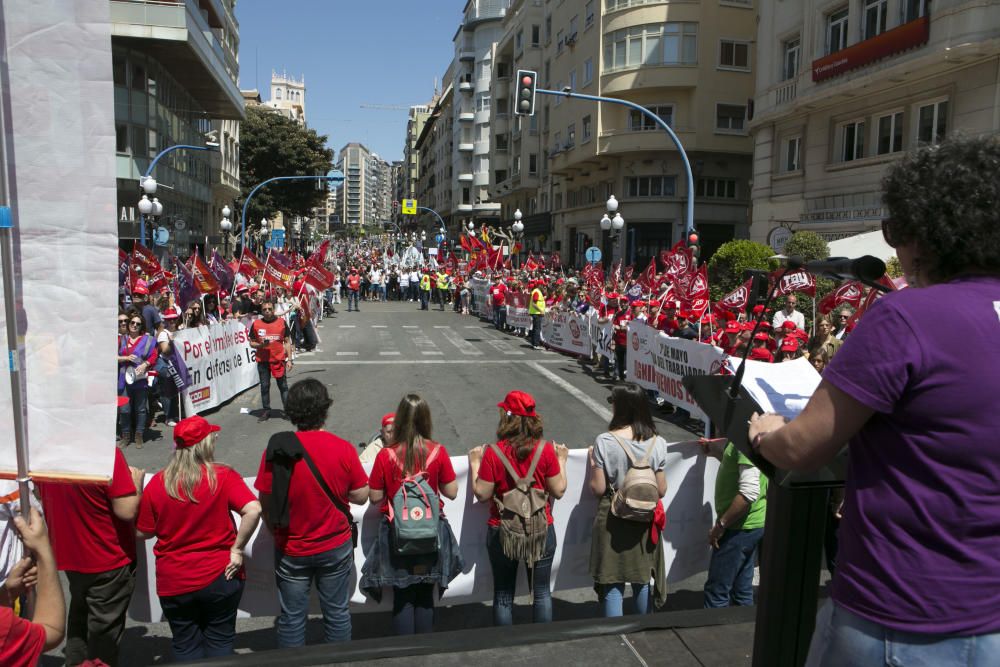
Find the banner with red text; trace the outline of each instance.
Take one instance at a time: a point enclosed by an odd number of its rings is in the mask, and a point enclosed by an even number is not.
[[[174,335],[174,344],[188,368],[192,384],[187,390],[184,408],[187,416],[215,407],[259,382],[255,352],[249,345],[247,322],[239,320],[226,320],[220,323],[177,331]]]
[[[558,310],[551,310],[543,317],[541,335],[544,342],[551,348],[572,354],[590,357],[592,353],[592,345],[588,320],[574,311]]]

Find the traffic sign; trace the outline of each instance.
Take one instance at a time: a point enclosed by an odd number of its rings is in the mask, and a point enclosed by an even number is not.
[[[159,225],[155,230],[153,234],[153,241],[156,246],[166,246],[169,240],[169,232],[167,228]]]
[[[592,246],[585,251],[585,256],[588,262],[592,263],[596,263],[601,261],[602,255],[601,251],[597,246]]]
[[[402,199],[402,213],[408,215],[415,215],[417,212],[417,200],[413,199]]]
[[[285,243],[285,229],[276,229],[271,231],[270,238],[270,247],[277,248],[283,248]]]

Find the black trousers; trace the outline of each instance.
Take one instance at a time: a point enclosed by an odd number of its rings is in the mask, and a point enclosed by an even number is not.
[[[188,661],[211,657],[232,655],[235,636],[235,621],[245,582],[238,579],[226,580],[224,574],[220,575],[203,589],[189,593],[175,596],[160,597],[161,608],[171,627],[173,652],[177,661]]]
[[[75,665],[91,660],[99,659],[112,667],[118,664],[119,647],[125,629],[126,613],[134,590],[136,565],[132,563],[120,568],[99,573],[66,572],[70,593],[65,650],[66,665]]]
[[[616,344],[615,349],[616,371],[620,380],[625,380],[626,368],[626,346]]]
[[[271,373],[269,364],[265,363],[257,363],[258,368],[260,389],[263,410],[270,410],[270,391]],[[282,409],[284,409],[288,391],[287,377],[287,373],[279,378],[275,378],[280,393],[282,404]]]

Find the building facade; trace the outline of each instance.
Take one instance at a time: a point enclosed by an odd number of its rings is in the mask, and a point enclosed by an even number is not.
[[[417,200],[419,205],[434,209],[442,218],[450,230],[461,221],[457,216],[465,216],[472,213],[471,203],[463,205],[460,211],[453,198],[454,192],[452,182],[454,174],[453,159],[453,128],[456,123],[453,114],[453,86],[447,83],[422,128],[414,147],[419,155],[419,176],[417,182]],[[424,224],[426,216],[404,216],[404,229],[414,230]],[[450,77],[446,74],[444,81],[448,81]],[[453,70],[449,67],[448,74]]]
[[[433,99],[430,105],[415,105],[410,107],[406,131],[406,138],[404,148],[404,169],[399,200],[416,198],[420,171],[420,157],[417,148],[417,141],[430,114],[433,107],[437,100]]]
[[[186,256],[194,246],[220,242],[221,207],[239,187],[239,146],[238,121],[244,117],[244,102],[237,84],[238,71],[239,26],[234,14],[235,0],[182,0],[150,7],[147,3],[124,0],[111,0],[112,54],[115,109],[119,238],[124,241],[140,238],[137,207],[140,196],[139,182],[154,157],[164,149],[179,144],[202,146],[211,140],[220,141],[220,155],[204,151],[174,150],[159,161],[152,176],[164,186],[155,193],[164,209],[161,218],[146,221],[147,245],[153,245],[153,230],[162,226],[169,236],[164,250]]]
[[[956,131],[971,135],[1000,132],[1000,4],[957,0],[864,0],[856,2],[806,0],[798,3],[760,0],[756,108],[751,126],[755,143],[752,238],[780,249],[794,230],[811,230],[830,240],[877,229],[886,213],[879,184],[887,168],[913,147],[935,143]]]
[[[295,79],[294,76],[290,77],[284,71],[281,75],[273,70],[270,87],[270,98],[266,104],[285,116],[304,126],[306,122],[305,102],[306,90],[304,79],[304,75],[299,79]]]
[[[347,144],[340,150],[337,168],[343,172],[344,180],[328,200],[332,200],[339,214],[340,223],[349,228],[367,228],[379,226],[383,222],[391,218],[392,200],[392,166],[361,143],[352,142]]]

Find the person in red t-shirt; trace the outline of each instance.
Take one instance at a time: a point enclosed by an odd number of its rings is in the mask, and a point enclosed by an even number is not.
[[[20,515],[12,519],[26,550],[33,555],[23,558],[11,569],[0,593],[0,612],[0,665],[7,667],[31,667],[37,664],[43,652],[54,649],[62,642],[64,636],[66,610],[61,586],[56,567],[56,561],[41,514],[32,507],[29,524]],[[17,617],[11,607],[12,600],[33,589],[36,594],[32,620]]]
[[[762,361],[770,363],[774,361],[774,357],[772,353],[768,348],[770,341],[770,336],[764,332],[759,332],[753,336],[753,342],[748,359],[756,361]]]
[[[284,648],[304,645],[311,583],[315,579],[324,621],[325,641],[330,642],[351,640],[350,582],[354,561],[354,548],[349,503],[364,505],[368,499],[368,480],[352,444],[323,429],[332,402],[324,384],[312,378],[295,383],[289,390],[287,412],[297,432],[273,435],[262,458],[255,484],[266,512],[265,523],[273,533],[276,549],[275,574],[281,611],[277,621],[278,646]],[[315,474],[322,476],[322,486]]]
[[[346,280],[346,284],[348,289],[348,312],[351,312],[353,303],[353,308],[356,312],[360,312],[359,303],[359,297],[362,280],[358,272],[357,268],[352,267]]]
[[[494,277],[494,284],[490,289],[490,294],[493,310],[493,322],[496,329],[501,331],[505,329],[506,325],[506,296],[508,289],[503,280],[502,275],[498,274]]]
[[[142,539],[157,538],[154,552],[156,559],[156,586],[162,610],[171,627],[173,651],[178,662],[232,654],[237,610],[244,589],[243,552],[259,521],[262,506],[239,474],[231,468],[214,462],[216,435],[220,428],[195,415],[179,422],[174,429],[174,453],[166,468],[152,477],[141,497],[136,529]],[[231,516],[231,512],[238,512],[241,517],[238,531]]]
[[[121,450],[116,448],[111,484],[79,484],[40,482],[36,484],[49,524],[49,530],[58,568],[66,573],[70,594],[68,628],[64,652],[67,664],[76,665],[88,660],[100,660],[111,666],[117,665],[120,643],[124,633],[127,610],[135,587],[136,555],[134,521],[138,510],[145,471],[129,466]]]
[[[249,329],[249,344],[256,352],[262,407],[259,421],[266,421],[270,416],[270,378],[274,377],[278,387],[284,410],[288,393],[287,374],[292,368],[291,334],[284,319],[277,317],[275,309],[275,300],[268,298],[261,303],[261,318],[253,322]]]
[[[535,401],[531,395],[517,390],[510,392],[498,406],[500,414],[495,447],[499,449],[519,475],[526,475],[538,447],[543,449],[533,476],[532,487],[545,490],[550,495],[550,502],[545,511],[548,524],[544,557],[526,568],[533,590],[533,622],[550,622],[552,618],[550,576],[556,541],[551,512],[551,498],[562,498],[567,486],[565,467],[568,451],[565,446],[543,441],[542,419],[537,415]],[[520,561],[509,558],[504,552],[501,542],[500,514],[494,498],[500,500],[516,484],[492,446],[483,445],[469,451],[470,479],[474,480],[474,492],[479,502],[490,502],[487,538],[487,549],[492,569],[494,586],[493,607],[494,625],[511,625],[517,573]]]
[[[632,318],[631,310],[623,305],[622,309],[612,318],[616,371],[620,381],[624,381],[626,374],[626,360],[628,329],[628,323]]]
[[[376,457],[370,475],[370,503],[379,504],[383,517],[379,529],[379,536],[367,554],[361,581],[361,589],[379,600],[382,587],[391,585],[393,589],[392,631],[398,635],[433,632],[434,588],[436,583],[443,591],[464,567],[457,541],[443,512],[445,499],[454,500],[458,490],[456,475],[446,449],[431,439],[432,423],[430,409],[425,400],[415,394],[407,394],[401,401],[395,413],[393,442],[386,445]],[[437,494],[442,512],[438,527],[438,551],[432,554],[402,556],[394,553],[391,539],[392,501],[403,484],[403,479],[424,474],[431,489]]]

